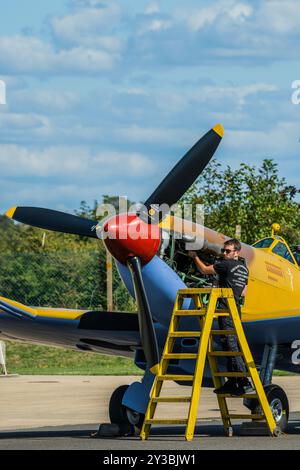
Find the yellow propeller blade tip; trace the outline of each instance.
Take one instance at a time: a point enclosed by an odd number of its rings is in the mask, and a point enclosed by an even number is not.
[[[217,125],[213,127],[213,130],[222,138],[224,135],[224,129],[222,125],[221,124],[217,124]]]
[[[155,375],[158,375],[159,371],[159,364],[157,364],[153,366],[150,368],[151,373]]]
[[[15,212],[17,208],[18,207],[13,207],[9,209],[8,209],[6,213],[4,214],[8,217],[12,219]]]

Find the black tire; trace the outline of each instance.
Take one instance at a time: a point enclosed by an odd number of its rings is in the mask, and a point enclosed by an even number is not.
[[[129,422],[127,417],[126,408],[126,407],[122,405],[122,401],[125,393],[129,386],[130,385],[122,385],[115,390],[111,396],[109,404],[109,415],[111,423],[122,424],[128,424]]]
[[[264,387],[265,392],[273,414],[277,427],[281,432],[285,431],[288,423],[289,415],[289,404],[287,396],[282,388],[275,384],[271,384]],[[253,414],[259,414],[262,412],[260,406],[257,402],[257,400],[253,401],[254,407],[251,407]]]

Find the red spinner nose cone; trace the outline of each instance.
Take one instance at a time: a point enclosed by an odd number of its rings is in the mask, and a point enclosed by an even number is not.
[[[129,256],[136,256],[140,258],[143,265],[147,264],[156,254],[160,245],[160,230],[158,225],[151,225],[144,222],[135,214],[129,214],[120,214],[111,218],[104,224],[102,234],[104,243],[114,258],[123,264],[125,264]]]

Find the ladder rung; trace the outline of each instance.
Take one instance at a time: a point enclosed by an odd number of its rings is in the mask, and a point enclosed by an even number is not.
[[[251,376],[249,372],[218,372],[213,374],[215,375],[213,376],[218,377],[249,377]]]
[[[223,357],[234,356],[232,357],[239,356],[243,356],[243,354],[242,352],[228,351],[214,351],[207,354],[210,356]]]
[[[243,419],[260,420],[264,420],[265,418],[265,416],[260,414],[227,414],[223,417],[231,419]]]
[[[157,403],[183,403],[192,401],[190,396],[174,396],[172,397],[157,397],[152,399],[152,402]]]
[[[189,420],[185,419],[146,419],[144,422],[144,424],[187,424]]]
[[[197,354],[187,353],[168,353],[163,356],[163,359],[197,359],[198,355]]]
[[[176,316],[204,316],[206,313],[206,309],[199,309],[197,310],[176,310],[172,313]]]
[[[209,294],[212,292],[212,288],[189,288],[185,289],[182,289],[178,290],[178,295],[181,296],[189,296],[197,294],[197,295],[202,294]]]
[[[253,393],[254,394],[244,394],[240,395],[222,394],[218,394],[217,396],[221,398],[242,398],[257,399],[259,398],[258,395]]]
[[[178,332],[173,332],[169,334],[169,338],[171,337],[176,338],[193,337],[199,337],[201,336],[201,332],[197,331],[176,331]]]
[[[214,335],[236,335],[236,331],[234,330],[211,330],[211,334]]]
[[[179,381],[193,381],[194,377],[193,375],[179,375],[171,374],[167,374],[165,375],[158,375],[157,378],[158,381],[168,380]]]
[[[224,317],[228,317],[231,315],[227,312],[215,312],[214,314],[214,318]]]

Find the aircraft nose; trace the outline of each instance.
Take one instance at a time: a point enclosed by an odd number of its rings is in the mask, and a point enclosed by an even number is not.
[[[101,234],[104,244],[115,259],[125,265],[129,257],[136,256],[140,258],[142,265],[147,264],[156,254],[160,245],[160,230],[157,224],[149,224],[143,221],[135,214],[131,214],[125,213],[114,216],[104,223]]]

